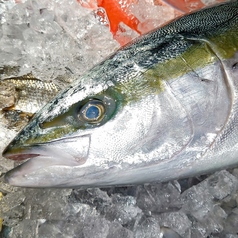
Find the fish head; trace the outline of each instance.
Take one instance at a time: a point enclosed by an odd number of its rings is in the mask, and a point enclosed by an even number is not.
[[[138,91],[133,92],[133,86],[124,88],[125,84],[106,80],[101,80],[93,74],[93,77],[90,73],[84,77],[73,85],[66,89],[35,115],[29,123],[4,150],[3,156],[10,159],[21,161],[27,161],[7,173],[5,177],[6,181],[11,184],[16,186],[33,187],[81,187],[106,186],[116,184],[134,183],[128,177],[134,177],[129,173],[121,177],[125,168],[136,168],[136,160],[131,160],[129,157],[133,158],[133,154],[139,150],[145,138],[146,133],[151,126],[150,121],[153,116],[153,106],[150,102],[153,96],[138,99],[137,95]],[[129,93],[128,88],[132,89]],[[101,73],[95,70],[99,75]]]

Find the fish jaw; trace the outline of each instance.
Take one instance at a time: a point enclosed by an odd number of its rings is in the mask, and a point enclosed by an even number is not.
[[[86,135],[79,137],[73,137],[39,145],[35,145],[24,147],[17,148],[16,147],[7,147],[3,154],[4,157],[16,160],[29,159],[19,166],[13,169],[6,173],[5,177],[5,181],[12,185],[16,186],[35,187],[47,187],[47,183],[51,186],[60,186],[61,181],[57,180],[57,177],[55,176],[50,179],[47,175],[39,180],[39,176],[37,176],[38,173],[41,174],[45,171],[49,171],[56,166],[60,170],[69,167],[79,166],[83,164],[87,161],[90,142],[90,135]],[[14,154],[17,150],[19,153]]]

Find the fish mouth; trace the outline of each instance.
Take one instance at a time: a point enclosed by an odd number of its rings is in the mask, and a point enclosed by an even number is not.
[[[39,156],[41,154],[15,154],[13,155],[4,155],[4,157],[5,157],[12,160],[21,161],[32,158]]]
[[[20,144],[17,140],[14,139],[4,150],[2,153],[2,156],[8,159],[14,160],[17,161],[24,161],[24,160],[39,156],[40,154],[37,150],[38,145],[37,144],[31,145],[24,145]]]
[[[9,148],[9,146],[3,151],[2,156],[8,159],[14,160],[17,161],[22,161],[39,156],[41,155],[38,153],[31,153],[29,148],[17,148],[15,152],[13,148]]]
[[[49,142],[42,144],[38,144],[27,146],[19,146],[10,144],[3,152],[3,156],[9,159],[17,161],[22,161],[23,163],[9,171],[5,175],[5,181],[10,184],[15,186],[30,187],[38,186],[32,182],[36,179],[38,172],[46,170],[50,168],[59,167],[65,168],[66,167],[74,167],[83,165],[87,161],[88,157],[90,142],[90,135],[84,136],[69,138],[62,139],[55,141]],[[41,186],[44,187],[44,184]]]

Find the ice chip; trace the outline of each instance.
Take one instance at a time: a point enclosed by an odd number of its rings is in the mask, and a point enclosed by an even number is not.
[[[236,208],[228,215],[227,222],[225,223],[224,230],[228,233],[237,234],[238,232],[238,226],[237,228],[238,220],[238,209]]]
[[[26,198],[27,204],[25,210],[25,216],[26,218],[35,220],[36,219],[58,220],[61,220],[65,218],[66,218],[67,210],[68,209],[66,200],[71,190],[67,189],[58,190],[56,189],[46,189],[42,190],[34,189],[28,189],[28,193],[26,194]],[[34,194],[34,196],[31,195]]]
[[[107,236],[109,232],[110,224],[111,223],[104,218],[100,217],[88,217],[85,222],[85,224],[83,228],[83,237],[88,238],[94,238],[103,237],[107,237]]]
[[[159,237],[159,235],[161,232],[159,222],[157,217],[151,217],[143,216],[139,221],[135,227],[134,228],[134,237],[137,238],[146,237],[155,238]]]
[[[210,190],[211,195],[216,199],[223,199],[229,195],[234,193],[237,189],[238,185],[238,179],[228,172],[224,170],[223,171],[217,172],[212,176],[210,176],[207,180],[208,184],[208,188],[206,189]]]
[[[181,206],[179,201],[180,193],[180,188],[177,182],[168,182],[170,183],[160,184],[153,184],[149,185],[141,186],[138,187],[137,198],[137,203],[139,207],[143,210],[148,211],[165,212],[166,210],[175,209],[179,209]]]
[[[123,227],[120,223],[116,222],[112,222],[111,224],[110,222],[110,227],[107,238],[111,238],[109,237],[116,238],[134,238],[133,232],[130,230]]]
[[[176,232],[183,237],[184,237],[184,234],[191,228],[192,224],[192,223],[188,218],[186,214],[181,211],[176,212],[164,213],[159,216],[159,223],[161,227],[163,227],[162,226],[171,228],[172,230]]]
[[[9,227],[16,225],[23,219],[24,213],[24,206],[21,205],[24,203],[26,196],[25,198],[24,190],[20,189],[19,190],[13,193],[10,193],[3,197],[4,198],[0,200],[0,215],[3,217],[4,221],[4,225],[11,226]]]
[[[35,220],[25,220],[23,221],[15,226],[16,227],[13,227],[7,237],[16,238],[22,237],[27,238],[37,237],[38,229],[37,230],[39,221]]]
[[[123,225],[135,222],[138,216],[140,217],[141,213],[141,209],[136,205],[136,201],[134,197],[130,196],[125,196],[127,197],[122,196],[119,194],[115,194],[113,195],[112,196],[112,204],[109,206],[105,207],[105,216],[108,220],[115,221],[116,221]]]
[[[78,190],[64,189],[59,190],[51,189],[20,189],[11,187],[3,183],[2,178],[5,172],[13,167],[13,162],[0,157],[0,191],[4,196],[0,203],[0,218],[4,218],[3,230],[10,238],[25,237],[65,238],[78,237],[102,237],[111,238],[154,237],[165,236],[163,229],[185,238],[218,237],[233,238],[237,237],[238,211],[237,212],[238,200],[237,189],[238,169],[233,170],[232,174],[227,171],[223,171],[213,174],[205,179],[187,183],[174,181],[166,183],[115,188]],[[43,81],[52,81],[62,87],[75,80],[87,70],[113,52],[120,45],[114,39],[107,26],[99,24],[92,11],[81,7],[76,0],[41,0],[33,1],[21,0],[22,4],[17,4],[12,0],[0,2],[0,79],[25,75],[31,72],[35,77]],[[141,0],[132,3],[129,11],[140,20],[138,27],[139,31],[144,32],[163,23],[176,15],[174,9],[167,6],[154,5],[159,1]],[[11,119],[0,112],[0,148],[4,148],[17,133],[16,128],[9,127]],[[139,34],[121,23],[121,26],[125,31],[119,32],[119,38],[124,36],[124,41],[135,37]],[[4,98],[8,92],[1,86],[0,98],[1,109],[13,103],[13,94],[9,99]],[[205,5],[217,0],[204,0]]]

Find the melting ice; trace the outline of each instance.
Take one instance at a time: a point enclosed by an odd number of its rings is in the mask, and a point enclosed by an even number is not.
[[[10,187],[2,182],[2,176],[5,172],[13,167],[13,162],[0,157],[0,237],[42,237],[46,237],[119,238],[165,237],[169,235],[174,238],[179,237],[191,238],[212,237],[222,237],[233,238],[238,237],[238,169],[218,172],[209,176],[157,184],[115,188],[78,190],[64,189],[26,189]],[[113,38],[107,26],[99,24],[92,10],[82,8],[75,0],[49,1],[44,0],[32,1],[25,1],[21,4],[15,4],[14,0],[0,2],[0,80],[7,78],[20,76],[32,73],[35,77],[44,81],[52,81],[61,88],[74,80],[88,69],[114,51],[119,45]],[[11,114],[7,117],[1,111],[0,116],[0,150],[2,150],[16,134],[20,127],[27,123],[27,119],[22,121],[18,114]],[[133,7],[133,13],[138,13],[141,20],[145,19],[145,10],[139,7],[142,2],[140,0],[138,4]],[[145,8],[153,15],[162,13],[161,18],[165,18],[163,10],[159,12],[160,8],[149,7],[149,0]],[[0,91],[0,97],[7,92],[16,93],[10,87]],[[162,24],[157,18],[152,24]],[[12,120],[17,120],[20,125],[14,124]],[[0,105],[6,104],[2,100]],[[14,104],[14,95],[11,99]],[[215,1],[205,1],[210,3]]]

